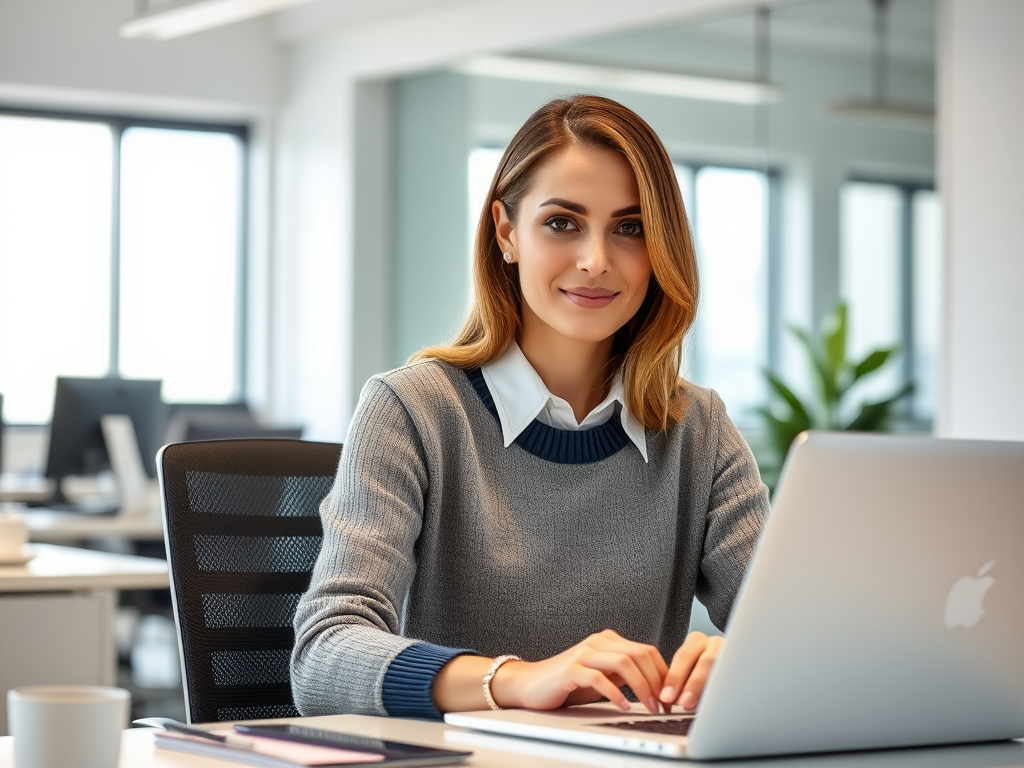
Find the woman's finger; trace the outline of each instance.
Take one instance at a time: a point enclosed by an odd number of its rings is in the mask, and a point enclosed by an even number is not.
[[[620,689],[599,670],[576,663],[568,672],[569,680],[578,688],[589,688],[594,690],[624,711],[629,711],[631,707],[630,703]]]
[[[664,686],[661,691],[659,697],[662,702],[670,704],[676,703],[682,695],[684,685],[701,655],[707,646],[708,637],[701,632],[693,632],[686,639],[674,655],[666,677]]]
[[[651,645],[634,642],[620,636],[612,630],[607,630],[589,638],[588,647],[607,652],[621,653],[629,656],[645,678],[650,693],[639,690],[631,684],[627,682],[639,699],[653,712],[658,711],[658,695],[664,684],[664,679],[668,672],[668,667],[657,648]]]
[[[698,659],[693,669],[683,685],[682,692],[677,701],[684,709],[691,710],[695,708],[705,687],[708,677],[717,657],[718,651],[721,645],[721,637],[709,638],[707,647]]]
[[[602,671],[608,677],[615,678],[610,681],[616,684],[619,680],[630,687],[640,702],[646,706],[652,714],[658,712],[657,695],[657,682],[653,688],[638,665],[635,659],[625,653],[597,651],[591,651],[578,657],[576,662],[585,666]]]

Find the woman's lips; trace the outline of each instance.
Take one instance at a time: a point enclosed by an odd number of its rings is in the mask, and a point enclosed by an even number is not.
[[[612,302],[618,293],[604,289],[577,287],[566,289],[561,289],[564,294],[572,301],[579,306],[586,308],[601,308],[606,306]]]

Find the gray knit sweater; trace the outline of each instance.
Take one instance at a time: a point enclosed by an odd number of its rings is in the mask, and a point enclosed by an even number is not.
[[[546,658],[605,628],[658,647],[668,660],[686,636],[694,594],[706,605],[716,626],[724,627],[768,508],[767,494],[749,450],[714,391],[687,384],[688,408],[684,420],[666,432],[647,431],[648,464],[628,439],[616,439],[617,417],[606,431],[564,432],[536,422],[507,450],[483,379],[432,359],[371,378],[363,390],[350,430],[334,487],[320,508],[325,538],[307,591],[295,615],[296,640],[292,658],[292,685],[297,706],[304,715],[335,713],[388,714],[382,690],[393,660],[419,641],[493,656],[512,652],[528,660]],[[589,440],[567,452],[560,440]]]

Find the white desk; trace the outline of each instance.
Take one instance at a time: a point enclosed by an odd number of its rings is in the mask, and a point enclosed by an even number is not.
[[[526,740],[477,734],[434,722],[401,719],[340,715],[281,721],[294,722],[384,739],[400,740],[436,747],[471,750],[474,754],[466,764],[494,768],[565,768],[597,765],[601,768],[663,768],[701,764]],[[721,768],[740,768],[790,766],[797,768],[1024,768],[1024,742],[1004,742],[984,745],[879,751],[875,752],[706,763]],[[133,729],[124,732],[119,768],[221,768],[236,764],[168,751],[155,750],[150,729]],[[0,768],[14,768],[12,738],[0,738]]]
[[[52,496],[53,482],[45,477],[34,475],[27,476],[4,473],[0,473],[0,501],[19,502],[44,501]]]
[[[162,560],[105,553],[66,547],[36,544],[29,547],[38,555],[23,566],[0,566],[0,735],[6,734],[6,690],[19,685],[55,683],[114,684],[116,679],[116,646],[114,632],[117,589],[165,589],[169,584],[167,563]]]
[[[61,512],[37,508],[23,511],[28,524],[30,540],[34,542],[55,543],[68,543],[81,540],[113,537],[122,539],[154,541],[163,539],[163,530],[160,509],[155,509],[145,514],[121,515],[95,515]]]

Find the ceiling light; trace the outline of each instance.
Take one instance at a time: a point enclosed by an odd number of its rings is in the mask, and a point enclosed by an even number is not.
[[[873,97],[869,100],[852,100],[828,106],[826,111],[833,116],[883,121],[905,126],[929,128],[934,127],[935,117],[934,107],[893,102],[888,99],[888,13],[890,0],[874,0],[874,50],[872,58],[873,80]]]
[[[919,127],[926,128],[933,127],[935,122],[935,112],[933,108],[917,105],[896,103],[888,100],[881,102],[876,100],[860,101],[854,100],[830,105],[828,111],[832,116],[879,121],[886,121],[911,127]]]
[[[304,3],[311,0],[166,0],[160,3],[149,0],[136,0],[136,13],[134,18],[120,26],[121,37],[166,40],[222,26],[273,12]]]
[[[480,56],[452,65],[449,69],[464,74],[524,81],[567,84],[598,89],[608,88],[684,98],[752,105],[779,101],[783,93],[777,85],[758,81],[704,76],[531,58],[506,56]]]

